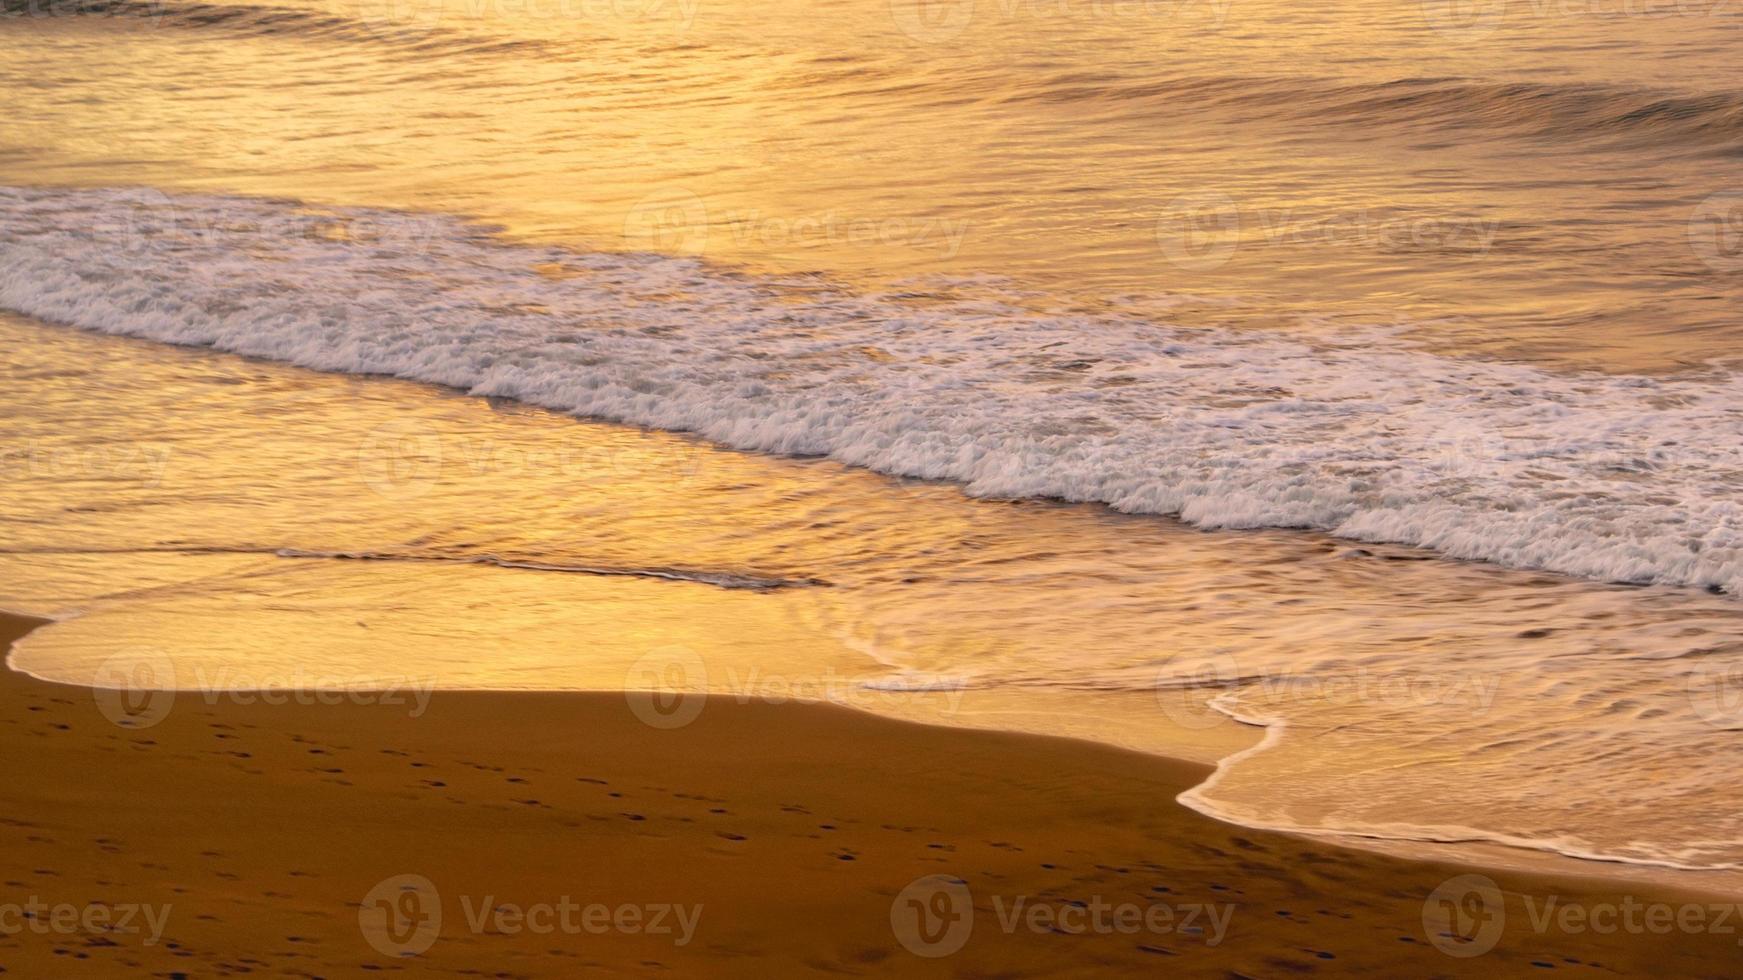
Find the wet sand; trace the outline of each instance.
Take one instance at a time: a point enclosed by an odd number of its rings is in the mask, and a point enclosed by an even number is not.
[[[1423,911],[1438,885],[1475,869],[1400,860],[1219,824],[1178,806],[1173,797],[1205,775],[1204,767],[1069,740],[923,727],[825,706],[708,700],[690,723],[667,729],[644,724],[624,695],[436,693],[419,715],[415,703],[259,704],[192,693],[129,703],[131,726],[114,723],[115,697],[0,672],[0,883],[0,966],[11,976],[355,976],[389,972],[512,977],[644,974],[685,976],[886,975],[994,976],[1121,975],[1141,970],[1188,976],[1409,975],[1727,976],[1741,959],[1734,920],[1718,923],[1707,900],[1581,880],[1489,873],[1505,893],[1504,912],[1462,894],[1467,941],[1440,936]],[[0,639],[10,643],[32,624],[4,617]],[[1668,930],[1648,911],[1656,902],[1674,917]],[[1606,933],[1604,908],[1623,911]],[[1695,906],[1708,925],[1689,928]]]

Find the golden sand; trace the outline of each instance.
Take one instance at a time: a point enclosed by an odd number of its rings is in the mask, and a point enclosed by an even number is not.
[[[1475,870],[1404,861],[1216,823],[1176,805],[1174,797],[1205,774],[1201,767],[1070,740],[932,728],[821,706],[706,702],[692,723],[668,730],[643,724],[622,695],[436,693],[421,716],[395,704],[259,704],[182,692],[150,727],[121,727],[104,714],[108,695],[1,673],[0,966],[13,976],[358,976],[379,971],[512,977],[644,974],[765,977],[801,974],[986,976],[1123,975],[1142,970],[1184,976],[1386,975],[1727,975],[1738,960],[1735,936],[1719,932],[1574,929],[1564,914],[1540,930],[1524,900],[1592,911],[1631,901],[1685,909],[1696,897],[1620,893],[1601,883],[1493,873],[1507,903],[1491,952],[1461,959],[1438,948],[1472,949],[1424,927],[1424,903],[1443,881]],[[1484,910],[1458,928],[1487,946]],[[6,618],[0,639],[9,643],[33,624]]]

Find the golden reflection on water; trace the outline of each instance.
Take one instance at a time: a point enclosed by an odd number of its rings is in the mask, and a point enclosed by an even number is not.
[[[1081,303],[1198,324],[1329,333],[1348,321],[1407,322],[1442,349],[1624,370],[1673,369],[1735,352],[1738,284],[1723,224],[1697,223],[1703,205],[1735,186],[1737,24],[1716,9],[1650,17],[1593,9],[1415,3],[946,4],[925,12],[903,0],[640,6],[401,5],[337,0],[291,26],[158,15],[23,20],[8,38],[0,180],[210,190],[470,214],[518,236],[591,248],[675,251],[788,277],[791,290],[837,281],[870,290],[913,276],[976,276],[1002,303]],[[1281,533],[1206,534],[1084,507],[968,501],[951,487],[892,481],[814,461],[777,461],[374,379],[338,378],[7,323],[10,475],[0,486],[0,605],[70,618],[31,637],[16,656],[27,670],[84,682],[128,650],[157,649],[199,686],[284,677],[415,678],[443,687],[620,688],[647,674],[724,697],[827,696],[885,713],[1091,737],[1208,760],[1253,743],[1254,732],[1206,704],[1290,728],[1217,784],[1212,802],[1254,824],[1500,828],[1621,854],[1645,841],[1694,842],[1688,862],[1739,859],[1743,825],[1723,706],[1709,703],[1700,666],[1735,655],[1740,612],[1725,598],[1584,584]]]
[[[955,487],[887,479],[825,463],[720,452],[676,436],[609,427],[399,382],[341,376],[6,321],[14,433],[0,490],[0,608],[64,618],[17,649],[14,665],[49,678],[90,683],[121,658],[161,658],[195,699],[243,686],[636,689],[747,699],[819,698],[900,717],[1080,736],[1207,761],[1253,745],[1258,731],[1229,716],[1288,724],[1288,734],[1224,776],[1207,798],[1244,822],[1330,828],[1395,823],[1501,828],[1625,851],[1639,840],[1706,840],[1708,861],[1743,837],[1725,771],[1724,688],[1691,687],[1689,654],[1734,647],[1743,613],[1727,598],[1593,585],[1282,532],[1208,533],[1078,505],[967,500]],[[1604,820],[1568,825],[1569,806],[1591,806]]]
[[[341,0],[308,8],[332,19],[279,27],[155,18],[34,19],[2,70],[12,96],[2,180],[195,188],[475,214],[522,236],[602,247],[687,252],[767,271],[821,271],[862,284],[933,274],[990,274],[1055,291],[1162,304],[1171,319],[1314,331],[1343,320],[1410,321],[1444,347],[1608,368],[1663,369],[1722,354],[1737,288],[1690,245],[1698,208],[1736,178],[1724,161],[1742,136],[1720,118],[1739,44],[1736,21],[1720,9],[1642,16],[1514,4],[1492,22],[1486,8],[1403,1],[1299,6],[1281,3],[960,1],[926,13],[878,0],[817,10],[798,4],[379,3]]]

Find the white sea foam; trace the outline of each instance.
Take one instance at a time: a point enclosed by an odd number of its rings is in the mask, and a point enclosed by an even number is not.
[[[958,481],[973,495],[1054,497],[1179,518],[1206,528],[1310,527],[1353,539],[1427,546],[1453,556],[1608,580],[1743,590],[1743,396],[1737,377],[1717,372],[1666,378],[1555,373],[1532,366],[1439,357],[1381,333],[1311,342],[1281,336],[1183,329],[1136,316],[1038,311],[1029,303],[852,293],[820,282],[749,277],[686,258],[582,252],[509,243],[457,218],[364,209],[309,209],[288,201],[165,195],[154,190],[0,188],[0,308],[82,328],[276,359],[320,370],[395,375],[589,416],[687,432],[739,449],[822,455],[891,474]]]

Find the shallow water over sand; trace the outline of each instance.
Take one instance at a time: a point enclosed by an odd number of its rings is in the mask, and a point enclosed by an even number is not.
[[[1166,303],[1173,317],[1214,325],[1316,334],[1346,322],[1401,325],[1443,348],[1614,370],[1680,370],[1736,356],[1743,113],[1735,67],[1743,48],[1743,11],[1726,2],[1345,2],[1305,6],[1273,0],[855,0],[821,9],[782,0],[727,4],[696,0],[298,0],[267,6],[150,2],[8,2],[2,183],[140,184],[473,214],[539,240],[686,254],[778,272],[820,269],[859,283],[941,274],[997,275],[1017,290]]]
[[[1743,14],[1724,3],[936,2],[789,3],[292,0],[282,5],[4,0],[0,65],[0,308],[57,323],[5,319],[0,605],[63,618],[25,643],[15,662],[49,678],[100,680],[111,658],[168,664],[178,684],[209,688],[411,680],[443,687],[692,689],[739,697],[823,697],[902,716],[1084,736],[1209,761],[1244,753],[1188,802],[1242,823],[1422,840],[1483,840],[1628,862],[1727,869],[1743,861],[1736,737],[1743,728],[1743,412],[1735,367],[1743,264]],[[443,382],[484,397],[100,337],[71,327],[258,355],[327,370]],[[527,405],[705,435],[713,443],[556,415]]]
[[[1192,802],[1240,822],[1408,838],[1493,840],[1640,861],[1715,867],[1743,859],[1734,757],[1741,610],[1733,599],[1675,590],[1604,586],[1284,531],[1201,532],[1164,520],[1046,502],[971,500],[950,485],[889,479],[833,464],[723,452],[678,436],[607,426],[394,381],[336,376],[6,320],[10,408],[0,606],[65,618],[22,644],[13,665],[48,678],[86,682],[141,663],[169,664],[178,687],[202,690],[385,683],[407,688],[701,688],[729,698],[822,698],[901,717],[1082,736],[1209,761],[1255,745],[1258,732],[1228,716],[1273,723],[1272,742],[1229,768]]]

